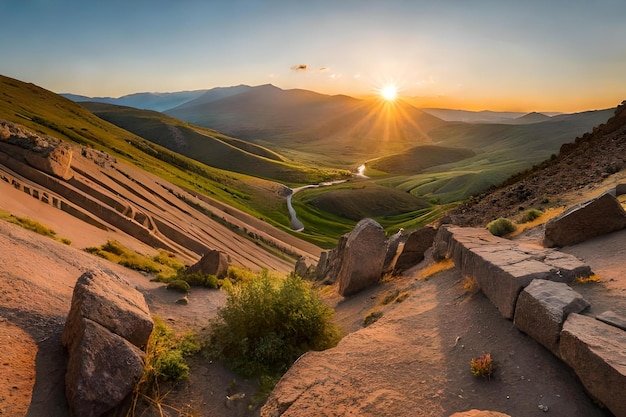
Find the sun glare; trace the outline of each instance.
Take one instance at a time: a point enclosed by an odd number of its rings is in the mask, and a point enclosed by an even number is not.
[[[382,98],[388,101],[394,101],[397,97],[397,89],[395,85],[390,84],[383,87],[380,92]]]

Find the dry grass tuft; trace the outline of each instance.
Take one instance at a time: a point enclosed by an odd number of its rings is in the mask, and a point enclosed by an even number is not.
[[[454,261],[448,258],[443,261],[431,264],[420,271],[419,270],[418,277],[419,280],[425,280],[434,275],[438,273],[443,271],[448,270],[454,267]]]
[[[585,277],[576,277],[575,282],[577,284],[583,284],[598,283],[601,281],[600,277],[595,274]]]

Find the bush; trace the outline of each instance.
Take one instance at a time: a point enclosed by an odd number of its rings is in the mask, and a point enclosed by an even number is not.
[[[177,291],[187,293],[191,290],[190,284],[183,280],[176,279],[168,283],[166,287],[168,289],[176,290]]]
[[[528,223],[533,221],[540,217],[543,213],[542,211],[535,209],[530,209],[525,212],[522,217],[521,222],[524,223]]]
[[[299,356],[310,350],[322,350],[336,345],[340,337],[339,330],[332,322],[333,311],[324,305],[319,297],[307,282],[293,274],[281,281],[273,278],[265,270],[255,279],[233,288],[228,297],[226,306],[218,312],[218,316],[210,325],[211,333],[208,346],[210,355],[222,361],[244,376],[278,375],[284,373]]]
[[[516,225],[509,220],[504,218],[499,218],[487,224],[487,228],[491,234],[501,237],[511,233],[517,229]]]

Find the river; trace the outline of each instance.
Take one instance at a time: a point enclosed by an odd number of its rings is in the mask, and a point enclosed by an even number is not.
[[[317,184],[307,185],[291,189],[292,188],[288,188],[287,205],[290,217],[290,226],[292,230],[297,231],[304,231],[304,225],[297,217],[296,212],[292,205],[292,196],[296,193],[304,189],[311,188],[316,188],[333,185],[345,182],[348,180],[337,180],[335,181],[325,182]]]

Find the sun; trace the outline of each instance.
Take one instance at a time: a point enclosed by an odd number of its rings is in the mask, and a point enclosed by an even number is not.
[[[394,84],[389,84],[385,86],[380,90],[380,94],[383,99],[387,101],[393,101],[397,98],[398,92],[397,88]]]

